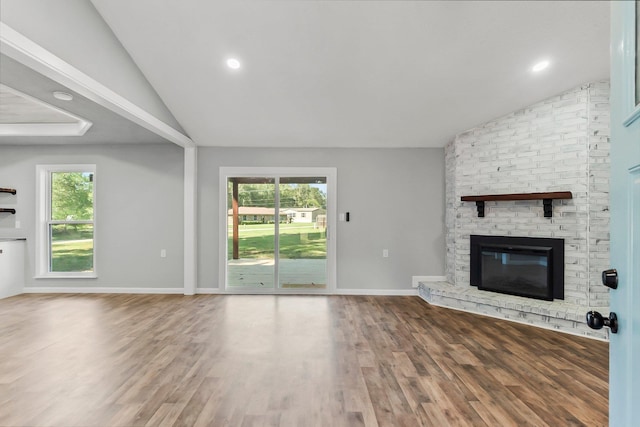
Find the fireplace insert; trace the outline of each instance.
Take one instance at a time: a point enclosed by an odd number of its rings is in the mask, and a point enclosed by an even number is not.
[[[494,236],[471,235],[470,284],[478,289],[539,299],[545,300],[564,299],[564,239]]]

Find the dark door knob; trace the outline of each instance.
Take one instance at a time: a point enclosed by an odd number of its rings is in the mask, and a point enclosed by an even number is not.
[[[608,318],[603,317],[599,312],[595,311],[589,311],[586,315],[587,324],[590,328],[598,330],[605,326],[609,327],[612,333],[617,333],[618,329],[617,315],[613,312],[611,312]]]
[[[608,287],[612,289],[617,289],[618,285],[618,277],[617,270],[615,269],[607,269],[609,270],[604,270],[602,273],[602,281],[603,285]]]

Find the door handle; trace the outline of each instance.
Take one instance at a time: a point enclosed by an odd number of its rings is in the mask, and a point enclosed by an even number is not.
[[[618,329],[618,325],[617,316],[615,312],[611,312],[608,318],[603,317],[599,312],[595,311],[588,311],[586,317],[587,325],[591,328],[597,330],[602,329],[603,325],[609,327],[612,333],[617,333]]]
[[[617,289],[618,285],[618,277],[617,270],[615,269],[607,269],[609,270],[604,270],[602,273],[602,281],[603,285],[608,287],[612,289]]]

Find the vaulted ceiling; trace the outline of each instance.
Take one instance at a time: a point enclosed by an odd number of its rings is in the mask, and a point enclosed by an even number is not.
[[[220,1],[192,0],[172,1],[142,0],[130,1],[92,0],[94,5],[184,129],[198,145],[221,146],[284,147],[441,147],[455,134],[589,81],[609,78],[609,3],[594,1],[458,1]],[[532,66],[545,58],[551,66],[537,74],[531,71]],[[242,62],[239,70],[229,69],[224,62],[232,56]]]
[[[135,0],[84,0],[83,8],[91,2],[189,137],[198,145],[240,147],[441,147],[458,133],[584,83],[609,77],[609,3],[604,1],[394,1],[183,0],[179,1]],[[85,135],[70,138],[59,135],[44,139],[40,136],[6,137],[0,132],[0,143],[49,143],[158,142],[158,136],[77,94],[73,104],[53,99],[50,93],[61,86],[4,56],[0,56],[0,82],[92,124]],[[13,120],[26,101],[4,91],[0,98],[4,122]],[[549,67],[538,73],[531,72],[534,63],[549,60]],[[234,71],[225,64],[230,57],[240,60],[240,68]]]

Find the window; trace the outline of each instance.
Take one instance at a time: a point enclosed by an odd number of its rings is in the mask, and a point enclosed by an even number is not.
[[[300,217],[303,218],[307,217],[306,216],[306,214],[307,213],[304,212],[300,213]]]
[[[95,165],[37,165],[37,192],[38,196],[36,238],[37,277],[96,277],[95,258],[95,192],[96,186]]]

